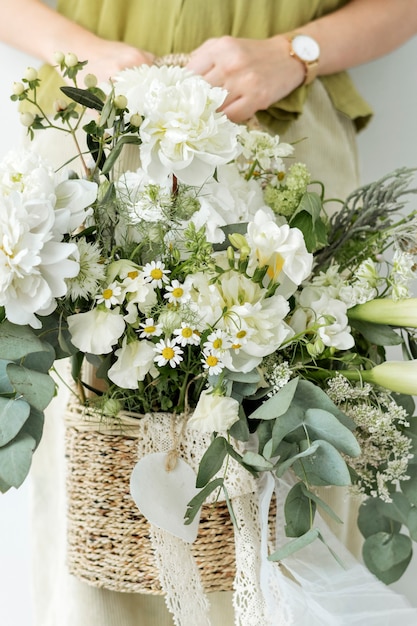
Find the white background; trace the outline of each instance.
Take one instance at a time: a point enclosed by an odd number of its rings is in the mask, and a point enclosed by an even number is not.
[[[361,92],[374,108],[375,116],[372,124],[358,136],[363,183],[369,182],[401,166],[417,166],[417,38],[414,38],[397,51],[380,60],[355,69],[352,73]],[[32,626],[30,579],[30,516],[29,511],[30,487],[28,481],[19,491],[13,490],[0,497],[0,620],[1,626]],[[0,112],[2,123],[0,147],[0,158],[10,149],[19,144],[22,131],[16,113],[16,105],[9,100],[12,82],[21,78],[27,65],[36,63],[32,58],[0,45],[0,66],[2,70],[0,88]],[[415,591],[415,583],[417,572],[417,556],[402,580],[393,587],[408,596],[411,603],[417,606],[417,595]]]

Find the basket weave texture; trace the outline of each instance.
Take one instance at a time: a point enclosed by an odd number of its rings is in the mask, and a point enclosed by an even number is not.
[[[68,531],[67,564],[70,572],[79,579],[91,585],[121,592],[134,592],[158,595],[162,593],[149,534],[149,524],[139,511],[130,494],[130,476],[137,459],[138,439],[129,434],[113,434],[103,433],[98,430],[85,430],[69,425],[66,432]],[[232,591],[235,569],[235,551],[233,526],[225,501],[203,506],[197,540],[192,546],[192,551],[198,565],[202,582],[206,591]],[[68,409],[74,418],[74,406]]]

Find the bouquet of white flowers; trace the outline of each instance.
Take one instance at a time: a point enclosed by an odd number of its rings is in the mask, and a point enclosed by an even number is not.
[[[278,480],[290,474],[295,478],[285,503],[286,535],[294,539],[269,556],[278,561],[322,535],[315,528],[315,508],[329,509],[316,494],[316,485],[348,485],[365,496],[358,522],[364,537],[365,564],[387,584],[401,576],[412,556],[412,541],[399,529],[406,524],[412,539],[417,539],[417,469],[415,451],[417,433],[412,396],[417,390],[417,300],[410,295],[411,280],[416,277],[417,211],[402,211],[415,172],[405,167],[352,193],[331,216],[326,213],[325,190],[294,157],[295,148],[264,132],[237,126],[218,111],[226,93],[180,67],[143,67],[126,70],[104,89],[88,74],[85,89],[77,86],[77,72],[85,65],[70,55],[58,55],[58,65],[74,86],[61,88],[66,99],[57,103],[54,120],[37,108],[38,78],[32,68],[14,88],[14,99],[32,104],[21,118],[31,134],[55,128],[86,140],[68,174],[58,173],[34,152],[13,153],[0,163],[0,351],[0,486],[3,491],[21,484],[30,468],[31,456],[41,437],[43,413],[54,393],[54,383],[48,372],[56,359],[71,355],[79,403],[94,409],[106,421],[124,411],[134,415],[164,411],[184,416],[188,427],[213,436],[199,464],[196,495],[189,503],[183,519],[191,524],[209,494],[226,488],[227,458],[231,457],[256,479],[266,473]],[[84,358],[95,366],[99,389],[81,375]],[[401,345],[404,361],[389,362],[386,357],[386,346]],[[126,150],[134,151],[138,166],[126,172],[120,165]],[[81,161],[83,174],[73,173]]]

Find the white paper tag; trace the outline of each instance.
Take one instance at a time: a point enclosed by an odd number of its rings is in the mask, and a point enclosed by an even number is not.
[[[189,543],[193,543],[197,536],[200,515],[197,515],[191,524],[185,525],[184,518],[188,502],[200,491],[195,487],[196,475],[193,469],[182,459],[178,458],[175,468],[171,471],[166,470],[167,452],[148,454],[136,463],[131,476],[130,485],[131,495],[142,514],[154,525]]]

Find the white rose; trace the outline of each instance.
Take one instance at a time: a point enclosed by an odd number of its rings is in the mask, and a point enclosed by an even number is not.
[[[220,432],[229,430],[232,425],[239,419],[238,410],[239,412],[239,402],[233,398],[224,396],[214,395],[210,389],[202,392],[199,400],[193,414],[188,421],[188,427],[204,433]]]

